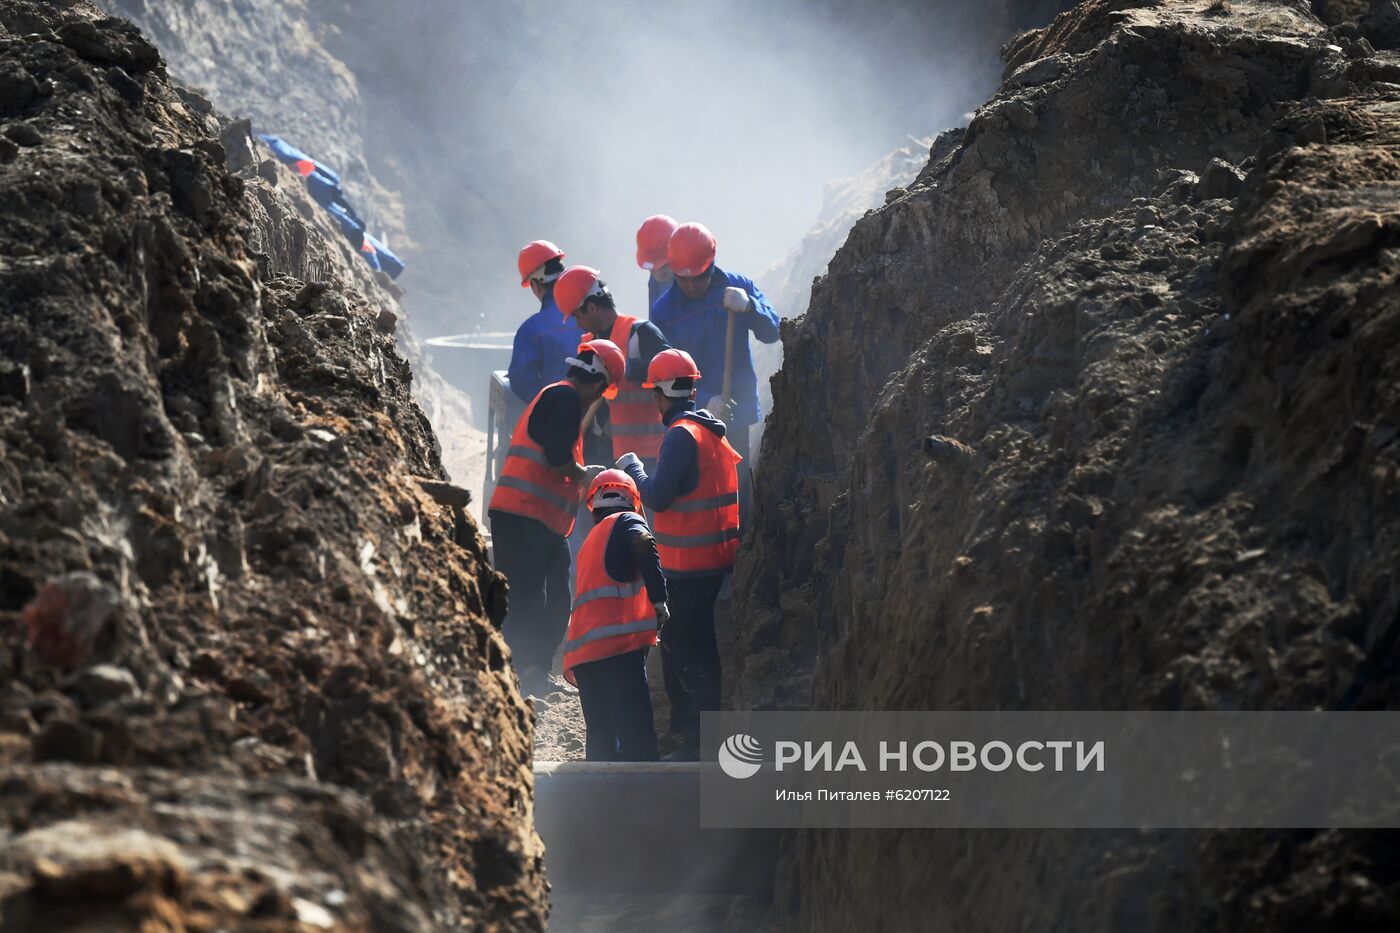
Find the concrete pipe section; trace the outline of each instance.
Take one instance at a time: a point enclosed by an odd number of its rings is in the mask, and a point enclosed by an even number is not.
[[[434,337],[426,340],[431,365],[443,378],[466,394],[471,402],[473,420],[477,428],[486,429],[492,371],[507,369],[511,358],[514,334],[509,332],[482,333]]]
[[[561,893],[614,894],[729,894],[768,898],[772,894],[779,830],[724,830],[699,827],[699,788],[701,769],[714,763],[602,763],[571,761],[535,764],[535,825],[546,847],[546,867],[552,887]]]

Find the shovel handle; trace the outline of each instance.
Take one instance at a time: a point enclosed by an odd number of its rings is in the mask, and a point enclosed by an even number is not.
[[[596,417],[598,411],[604,400],[600,397],[593,402],[587,410],[581,423],[580,428],[580,436],[584,436],[591,427]],[[580,484],[578,491],[580,502],[587,496],[587,484]]]
[[[722,398],[727,405],[730,400],[734,349],[734,339],[736,315],[732,310],[727,312],[725,359],[722,386]]]
[[[599,409],[604,400],[600,397],[593,402],[587,410],[580,426],[580,435],[584,434],[591,428]]]

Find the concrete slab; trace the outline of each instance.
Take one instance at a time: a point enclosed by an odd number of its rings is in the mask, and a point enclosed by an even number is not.
[[[546,849],[546,866],[551,885],[560,892],[639,894],[649,893],[736,894],[771,897],[779,830],[718,830],[699,827],[699,781],[702,769],[718,767],[713,763],[600,763],[573,761],[535,764],[535,822]]]

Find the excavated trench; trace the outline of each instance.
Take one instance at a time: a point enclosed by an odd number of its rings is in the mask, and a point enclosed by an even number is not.
[[[581,929],[1053,929],[1392,930],[1400,917],[1400,867],[1394,833],[813,831],[694,840],[693,770],[544,763],[579,756],[582,732],[568,695],[522,700],[498,629],[507,598],[420,403],[445,391],[421,368],[403,310],[320,215],[300,185],[200,96],[171,83],[158,50],[135,29],[84,2],[11,1],[0,10],[0,551],[0,930],[544,929]],[[922,171],[856,224],[785,334],[750,534],[722,635],[731,706],[756,709],[1392,709],[1398,699],[1400,487],[1400,5],[1292,0],[1091,0],[1007,44],[1005,82],[964,128],[939,136]]]

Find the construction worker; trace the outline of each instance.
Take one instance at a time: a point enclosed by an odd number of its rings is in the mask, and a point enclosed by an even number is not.
[[[668,261],[668,242],[680,224],[668,215],[653,215],[645,220],[637,231],[636,238],[637,247],[636,260],[639,267],[649,272],[648,285],[648,310],[674,280]]]
[[[618,396],[608,403],[608,416],[612,442],[612,461],[628,452],[635,452],[647,466],[654,465],[665,433],[651,392],[644,388],[648,364],[659,353],[670,348],[658,328],[653,323],[617,313],[614,298],[597,270],[584,266],[568,268],[558,279],[555,289],[556,302],[565,318],[572,316],[580,329],[598,338],[607,339],[623,349],[627,357],[627,375],[619,387]]]
[[[553,295],[555,282],[564,269],[563,260],[565,253],[550,241],[538,240],[528,244],[520,251],[517,264],[522,287],[529,287],[540,304],[540,309],[519,326],[514,339],[512,356],[508,369],[510,388],[521,400],[528,403],[547,385],[564,376],[564,366],[562,361],[574,352],[578,342],[576,332],[566,320],[561,323]]]
[[[658,753],[646,667],[647,652],[668,620],[666,584],[659,561],[656,544],[641,513],[641,501],[634,481],[624,472],[614,469],[601,472],[590,485],[586,501],[595,524],[582,547],[577,565],[573,603],[564,650],[564,678],[578,688],[586,726],[586,759],[592,761],[656,761]]]
[[[678,227],[668,242],[667,260],[675,281],[651,306],[650,315],[673,347],[688,351],[707,375],[703,393],[707,408],[725,420],[730,429],[729,442],[745,458],[749,451],[749,429],[760,420],[757,380],[752,361],[748,336],[751,332],[761,343],[775,343],[779,338],[779,317],[750,278],[722,271],[715,265],[716,239],[702,224],[688,223]],[[731,314],[734,319],[732,348],[727,354],[725,340]],[[727,358],[730,363],[728,399],[722,397]]]
[[[739,542],[738,465],[743,460],[726,438],[726,426],[710,412],[696,407],[695,400],[701,373],[690,354],[673,348],[656,356],[649,365],[647,382],[667,430],[654,474],[649,476],[635,454],[624,455],[616,464],[636,482],[643,503],[654,512],[654,534],[667,580],[671,618],[661,643],[663,666],[671,708],[671,731],[680,734],[681,744],[668,760],[696,760],[699,747],[699,712],[719,710],[721,678],[714,610],[726,574],[733,568]]]
[[[622,352],[607,340],[592,340],[578,345],[577,355],[566,358],[567,377],[540,390],[518,420],[488,509],[496,568],[506,575],[510,584],[510,605],[503,628],[525,693],[543,692],[549,685],[548,674],[554,653],[566,628],[569,609],[570,550],[566,541],[573,528],[581,492],[604,467],[580,465],[583,426],[607,394],[614,393],[626,370]]]

